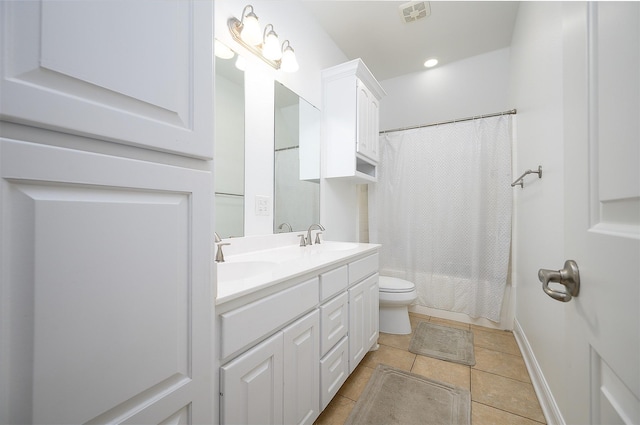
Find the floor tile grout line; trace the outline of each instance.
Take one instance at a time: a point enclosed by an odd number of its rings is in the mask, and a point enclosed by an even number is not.
[[[409,371],[413,373],[413,368],[417,359],[418,354],[414,354],[414,356],[411,367],[410,367]]]
[[[505,354],[514,355],[512,356],[522,357],[522,355],[516,354],[514,354],[510,352],[498,350],[494,348],[481,345],[477,344],[474,343],[474,348],[477,347],[489,350],[494,351]]]
[[[533,388],[533,386],[532,382],[521,381],[521,380],[514,378],[487,371],[481,370],[482,369],[472,368],[477,371],[495,376],[497,376],[514,381],[522,383],[531,385]]]
[[[541,422],[535,419],[519,414],[494,406],[474,400],[472,400],[472,406],[474,402],[475,403],[480,404],[487,407],[501,411],[511,415],[517,416],[537,423],[539,424],[546,425],[546,419],[545,422]]]
[[[491,372],[473,367],[470,369],[485,373],[513,380],[519,382],[532,385],[532,381],[525,381],[515,378],[508,376],[503,375],[499,373]]]
[[[523,356],[520,354],[514,354],[507,352],[502,351],[480,345],[477,345],[477,347],[474,343],[474,348],[481,348],[485,350],[491,351],[503,354],[508,354],[506,355],[517,357],[524,360]]]

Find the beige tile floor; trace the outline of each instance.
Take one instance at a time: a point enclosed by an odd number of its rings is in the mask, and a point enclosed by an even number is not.
[[[408,351],[411,335],[394,335],[381,333],[379,339],[380,348],[368,354],[341,388],[338,393],[316,421],[316,425],[341,425],[345,422],[377,365],[382,363],[430,378],[471,390],[472,403],[471,420],[472,425],[499,424],[518,425],[535,425],[544,424],[545,420],[516,341],[512,333],[410,313],[410,317],[413,330],[419,321],[424,321],[471,330],[474,335],[474,345],[476,364],[472,367],[414,354]]]

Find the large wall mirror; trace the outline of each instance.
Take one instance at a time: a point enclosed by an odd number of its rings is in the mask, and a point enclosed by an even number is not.
[[[319,223],[320,199],[320,125],[321,115],[319,110],[280,83],[275,81],[274,148],[274,233],[306,230],[312,223]]]
[[[244,72],[239,69],[237,62],[240,57],[216,39],[215,46],[216,51],[215,64],[215,148],[214,165],[215,205],[215,230],[222,238],[244,236],[244,157],[245,105]]]
[[[215,187],[215,230],[222,238],[237,237],[248,235],[245,229],[245,183],[251,179],[268,179],[273,182],[274,193],[273,206],[273,233],[306,230],[310,224],[319,222],[320,198],[320,111],[279,82],[271,80],[269,84],[274,84],[274,176],[261,176],[248,174],[255,168],[246,169],[245,152],[245,115],[247,110],[245,102],[251,102],[251,93],[245,93],[245,74],[238,65],[239,56],[216,39],[215,78],[215,155],[214,159]]]

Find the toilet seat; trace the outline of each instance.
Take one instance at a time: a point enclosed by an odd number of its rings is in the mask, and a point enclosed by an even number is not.
[[[387,293],[406,293],[414,291],[415,287],[414,283],[401,279],[393,277],[385,276],[379,276],[379,291]]]

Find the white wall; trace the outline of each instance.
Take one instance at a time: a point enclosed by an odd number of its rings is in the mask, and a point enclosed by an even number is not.
[[[273,212],[268,216],[259,216],[255,214],[255,196],[268,196],[273,207],[273,188],[274,80],[280,82],[315,106],[321,109],[321,70],[346,61],[346,57],[303,6],[295,1],[256,0],[251,2],[263,28],[265,24],[272,23],[282,42],[288,38],[295,51],[300,67],[297,73],[287,73],[275,70],[248,52],[233,40],[228,30],[227,19],[233,16],[240,19],[245,3],[228,0],[215,0],[215,31],[216,37],[235,50],[244,54],[248,60],[245,76],[247,87],[245,98],[247,104],[245,123],[246,128],[245,181],[245,235],[269,234],[273,232]],[[321,196],[333,190],[321,188]]]
[[[517,140],[514,151],[515,168],[519,174],[542,165],[543,169],[542,180],[534,176],[526,179],[524,189],[516,188],[514,206],[514,281],[516,288],[516,320],[530,346],[541,373],[560,408],[566,403],[565,368],[565,352],[564,305],[543,294],[537,275],[538,268],[559,269],[564,262],[563,186],[562,39],[562,2],[523,2],[520,6],[511,46],[511,101],[517,109]]]
[[[381,100],[380,131],[426,124],[478,115],[504,111],[513,108],[508,99],[509,77],[509,48],[505,48],[435,68],[386,80],[380,82],[388,95]]]

